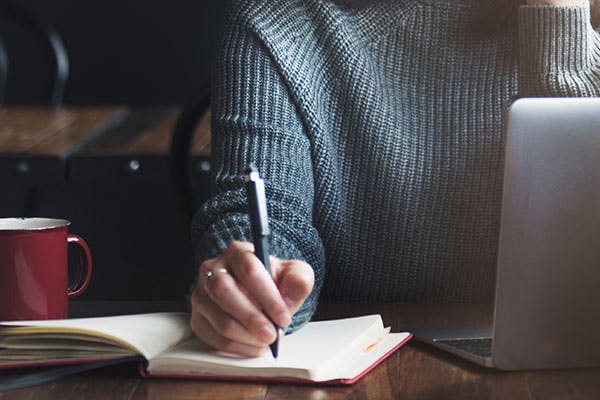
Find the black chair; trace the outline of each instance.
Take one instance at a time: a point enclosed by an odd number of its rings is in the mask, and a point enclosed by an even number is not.
[[[2,0],[0,4],[0,105],[15,101],[9,97],[21,97],[16,102],[39,103],[54,106],[59,106],[63,100],[65,88],[69,75],[69,60],[66,49],[60,36],[56,31],[38,17],[18,5]],[[1,191],[9,190],[14,194],[6,201],[0,202],[0,210],[4,216],[32,216],[40,195],[40,185],[26,180],[8,184],[3,181]],[[29,83],[29,79],[35,82],[35,92],[25,94],[21,89],[23,82]],[[27,60],[31,55],[34,61]],[[15,197],[22,200],[14,201]],[[32,72],[37,75],[31,77]],[[37,86],[38,81],[42,84]],[[23,63],[29,61],[28,65]]]
[[[45,22],[31,13],[18,6],[4,3],[0,3],[0,21],[3,20],[12,22],[32,33],[46,48],[51,58],[52,70],[49,75],[49,79],[51,83],[49,93],[45,96],[48,104],[56,106],[60,105],[63,100],[65,88],[69,75],[69,60],[67,51],[59,34]],[[3,101],[6,94],[6,89],[10,76],[10,55],[7,50],[8,48],[0,39],[0,105]]]
[[[200,199],[194,187],[193,177],[190,166],[192,141],[195,130],[202,117],[209,108],[210,104],[210,90],[206,88],[201,91],[199,95],[185,105],[177,121],[172,135],[169,152],[168,160],[170,176],[176,204],[183,228],[185,232],[185,236],[189,239],[190,231],[189,229],[191,221],[200,202]]]

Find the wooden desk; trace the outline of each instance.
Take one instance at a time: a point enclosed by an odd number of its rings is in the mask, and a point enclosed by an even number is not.
[[[101,134],[106,129],[119,122],[126,113],[125,107],[113,106],[109,107],[84,107],[62,108],[34,107],[0,107],[0,181],[4,183],[15,182],[20,183],[24,181],[32,183],[54,183],[63,182],[66,178],[66,159],[91,137]]]
[[[70,155],[91,136],[102,133],[104,129],[119,121],[126,111],[124,107],[115,106],[111,107],[79,107],[67,108],[31,107],[0,107],[0,189],[4,195],[0,199],[0,216],[25,216],[35,214],[39,191],[40,186],[67,184],[67,161]]]
[[[179,107],[161,107],[134,109],[118,106],[101,106],[97,107],[72,107],[60,108],[38,107],[0,107],[0,183],[4,185],[13,184],[23,185],[64,184],[86,185],[104,181],[114,182],[119,179],[132,180],[167,181],[168,175],[167,157],[174,126],[181,111]],[[206,113],[200,122],[193,138],[191,152],[194,165],[190,166],[198,173],[206,175],[210,168],[210,114]]]
[[[351,387],[326,387],[279,384],[258,384],[179,380],[142,379],[137,376],[135,366],[113,368],[63,379],[59,381],[0,394],[1,400],[24,399],[63,399],[67,398],[108,399],[217,399],[312,399],[316,400],[335,399],[461,399],[600,399],[600,368],[590,369],[517,372],[503,372],[485,369],[428,347],[413,340]],[[373,312],[381,313],[386,323],[391,325],[394,330],[400,330],[409,325],[414,327],[447,324],[482,323],[490,320],[491,307],[487,305],[465,306],[461,305],[361,304],[324,305],[318,312],[318,318],[325,318],[358,315]],[[162,303],[157,305],[159,310],[179,309],[177,304]],[[138,302],[130,310],[139,311],[145,307]],[[8,378],[5,372],[1,374],[0,380]],[[77,312],[82,313],[85,308],[80,306]],[[123,311],[128,308],[122,305],[119,310]]]
[[[89,140],[70,156],[70,179],[73,184],[86,184],[109,181],[130,181],[167,182],[169,175],[167,160],[171,138],[177,119],[181,111],[179,107],[154,107],[131,110],[118,124]],[[195,165],[190,166],[199,174],[206,174],[210,168],[210,117],[207,113],[199,124],[193,137],[191,152]]]

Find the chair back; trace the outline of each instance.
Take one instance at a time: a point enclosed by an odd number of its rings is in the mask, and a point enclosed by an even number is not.
[[[171,179],[175,200],[186,236],[189,237],[189,228],[194,214],[200,202],[193,185],[190,170],[191,149],[195,130],[201,118],[209,108],[210,102],[210,90],[207,88],[201,91],[199,95],[185,105],[176,123],[171,140],[168,160]]]
[[[69,76],[69,57],[61,37],[55,29],[32,13],[16,5],[0,3],[0,22],[4,21],[13,24],[30,33],[42,44],[50,58],[51,69],[48,73],[50,83],[48,92],[44,96],[45,102],[57,106],[62,103],[66,84]],[[11,64],[12,56],[11,48],[8,43],[9,35],[15,32],[0,30],[0,104],[5,100],[11,77],[11,68],[15,69],[19,67]],[[0,23],[0,27],[5,24]]]

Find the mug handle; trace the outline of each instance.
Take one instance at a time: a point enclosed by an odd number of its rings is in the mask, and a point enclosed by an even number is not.
[[[78,253],[78,262],[76,275],[74,281],[68,286],[68,299],[73,298],[82,294],[88,286],[90,282],[92,270],[92,261],[90,249],[86,242],[79,236],[72,234],[67,234],[67,244],[74,244]]]

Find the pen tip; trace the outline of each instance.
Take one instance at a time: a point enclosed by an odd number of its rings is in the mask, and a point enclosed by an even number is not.
[[[270,346],[271,352],[274,358],[277,358],[278,354],[279,344],[280,334],[280,330],[276,325],[275,330],[276,334],[276,338],[274,342],[270,344]]]
[[[274,358],[276,359],[278,356],[278,341],[275,341],[274,343],[270,345],[271,352]]]

